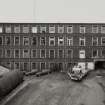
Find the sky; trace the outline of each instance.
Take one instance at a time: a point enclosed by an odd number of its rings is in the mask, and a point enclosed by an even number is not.
[[[101,23],[105,23],[105,11],[104,13],[105,7],[105,0],[0,0],[0,22],[16,22],[37,23],[53,23],[57,22],[62,23],[81,23],[81,22],[85,23],[89,22],[96,23],[96,22]]]

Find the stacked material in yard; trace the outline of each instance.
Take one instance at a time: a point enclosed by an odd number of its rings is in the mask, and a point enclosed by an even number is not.
[[[6,73],[3,75],[2,76],[0,79],[0,98],[4,97],[6,95],[15,88],[18,86],[16,85],[19,85],[23,80],[23,73],[19,71],[11,71],[7,73]]]

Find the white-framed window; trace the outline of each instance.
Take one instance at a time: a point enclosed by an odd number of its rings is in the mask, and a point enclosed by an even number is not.
[[[85,38],[79,38],[79,45],[81,46],[85,46]]]
[[[6,26],[5,29],[6,34],[7,33],[11,33],[12,29],[11,31],[11,26]]]
[[[47,32],[47,28],[45,26],[41,26],[40,29],[40,33],[46,33]]]
[[[101,37],[101,45],[105,46],[105,37]]]
[[[64,56],[64,50],[60,49],[58,49],[58,58],[63,58]]]
[[[19,36],[15,36],[14,39],[14,45],[20,45],[20,37]]]
[[[58,46],[63,46],[64,44],[64,37],[58,37]]]
[[[64,26],[58,26],[58,33],[64,33]]]
[[[98,44],[98,37],[92,37],[92,44],[93,46],[97,46]]]
[[[49,33],[55,33],[55,26],[49,26]]]
[[[37,33],[37,28],[38,27],[34,26],[32,28],[32,33]]]
[[[67,26],[67,33],[73,33],[73,26]]]
[[[55,46],[55,37],[51,36],[53,37],[49,37],[49,46]]]
[[[29,37],[25,36],[24,38],[23,36],[23,45],[27,46],[28,44],[29,46]]]
[[[10,36],[6,36],[5,39],[5,44],[7,45],[11,45],[11,37]]]
[[[101,26],[101,33],[105,33],[105,26]]]
[[[37,58],[37,50],[36,49],[32,49],[31,52],[31,57],[33,58]]]
[[[6,49],[5,52],[5,57],[7,58],[11,58],[11,50],[10,49]]]
[[[96,25],[97,26],[92,26],[92,33],[98,33],[98,26]]]
[[[23,33],[29,33],[29,26],[23,26]]]
[[[37,37],[32,37],[32,45],[35,46],[37,45]]]
[[[51,49],[50,51],[49,49],[49,58],[55,58],[55,50]]]
[[[45,46],[46,44],[46,37],[40,37],[40,45]]]
[[[14,33],[20,33],[20,26],[15,26],[14,29]]]
[[[35,62],[31,62],[31,68],[32,70],[36,70],[37,68],[37,63]]]
[[[105,58],[105,49],[102,49],[101,52],[101,56]]]
[[[14,58],[20,58],[20,50],[19,49],[15,49],[14,52]]]
[[[4,32],[3,31],[3,29],[1,25],[0,27],[0,33]]]
[[[20,70],[20,62],[14,62],[14,69],[16,70]]]
[[[97,58],[98,56],[98,50],[97,49],[93,49],[92,52],[92,58]]]
[[[23,58],[30,58],[29,50],[25,49],[23,51]]]
[[[85,57],[85,50],[80,50],[79,53],[79,57],[80,59],[84,59]]]
[[[67,49],[67,58],[73,58],[73,50],[71,49]]]
[[[0,36],[0,45],[3,45],[3,38],[4,37]]]
[[[71,37],[72,38],[67,37],[67,46],[73,46],[73,38]]]
[[[84,26],[80,26],[80,33],[86,33],[86,27]]]
[[[42,71],[46,69],[46,62],[40,62],[40,68]]]
[[[40,58],[46,58],[46,50],[44,49],[40,49]]]

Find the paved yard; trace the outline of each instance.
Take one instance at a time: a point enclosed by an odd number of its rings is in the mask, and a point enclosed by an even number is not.
[[[94,76],[94,77],[90,79],[88,78],[81,82],[77,82],[71,81],[67,75],[60,73],[56,73],[58,74],[52,74],[41,77],[34,77],[25,80],[29,83],[28,85],[24,90],[20,92],[10,101],[5,105],[105,105],[105,79],[103,78]]]

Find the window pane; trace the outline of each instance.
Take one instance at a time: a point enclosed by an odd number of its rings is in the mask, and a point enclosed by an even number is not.
[[[4,55],[8,58],[12,57],[11,56],[11,50],[6,50],[6,55]]]
[[[85,38],[80,38],[80,46],[85,46]]]
[[[92,53],[92,57],[96,58],[97,56],[98,58],[98,50],[93,50]]]
[[[11,27],[9,26],[10,27],[6,27],[6,33],[11,33]]]
[[[9,36],[5,38],[5,41],[6,45],[10,45],[11,43],[11,38]]]
[[[45,37],[41,37],[40,40],[40,45],[43,45],[44,46],[46,42],[46,41]]]
[[[49,29],[49,33],[55,33],[55,27],[54,26],[50,26]]]
[[[63,46],[64,44],[64,38],[63,37],[59,37],[58,40],[58,46]]]
[[[98,33],[98,26],[92,26],[92,33]]]
[[[58,26],[58,33],[64,33],[64,27],[62,26]]]
[[[45,67],[45,63],[41,63],[41,70],[43,70],[47,67]]]
[[[67,33],[72,33],[73,31],[73,27],[72,26],[68,26],[67,29]]]
[[[45,58],[45,50],[40,50],[41,52],[40,51],[40,56],[41,58]]]
[[[37,51],[36,50],[32,50],[32,57],[36,58],[37,56]]]
[[[32,39],[32,45],[36,46],[37,44],[37,39],[38,38],[34,37]]]
[[[23,33],[29,33],[29,27],[24,26],[23,29]]]
[[[32,69],[37,69],[37,63],[33,62],[32,65]]]
[[[2,45],[3,41],[1,36],[0,39],[0,45]]]
[[[49,46],[54,46],[55,44],[55,37],[49,37]]]
[[[37,33],[37,27],[32,27],[32,33]]]
[[[0,33],[2,33],[2,30],[3,32],[1,25],[0,27]]]
[[[19,51],[19,50],[15,50],[15,58],[19,58],[19,54],[20,56]]]
[[[67,38],[67,44],[68,46],[72,46],[73,44],[73,38]]]
[[[29,50],[24,50],[23,53],[23,57],[25,58],[29,58]]]
[[[80,50],[79,53],[79,58],[85,58],[85,50]]]
[[[63,50],[58,50],[58,56],[59,58],[63,58]]]
[[[20,26],[15,26],[14,29],[14,33],[20,33]]]
[[[92,42],[93,47],[94,46],[98,45],[98,38],[97,37],[93,37]]]
[[[20,43],[20,38],[19,37],[15,37],[15,45],[19,45]]]
[[[3,56],[3,51],[4,50],[0,49],[0,58],[4,57]]]
[[[20,68],[19,62],[15,62],[14,64],[14,68],[15,70],[19,70]]]
[[[67,50],[67,56],[68,58],[72,58],[72,54],[73,54],[71,49]]]
[[[104,45],[105,45],[105,37],[102,37],[101,40],[101,44]]]
[[[29,45],[29,37],[24,37],[23,40],[23,44],[25,45]]]
[[[40,33],[46,33],[46,27],[40,27]]]
[[[54,50],[50,50],[50,58],[54,58],[55,57]]]
[[[84,26],[80,26],[80,33],[85,33],[85,31],[86,31]]]

